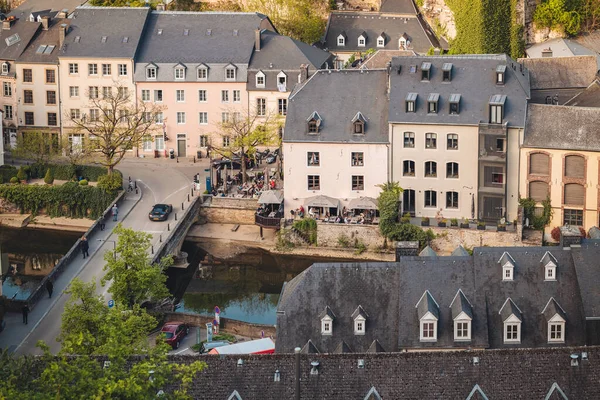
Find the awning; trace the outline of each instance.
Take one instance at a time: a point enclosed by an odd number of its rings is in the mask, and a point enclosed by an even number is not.
[[[377,200],[373,198],[369,197],[359,197],[361,198],[356,198],[351,200],[348,207],[350,209],[361,209],[374,210],[378,209],[377,202]]]
[[[283,201],[283,195],[282,191],[278,190],[268,190],[262,192],[258,200],[259,205],[260,204],[281,204]]]
[[[307,198],[305,203],[306,207],[316,207],[335,208],[339,208],[339,200],[337,199],[322,195]]]

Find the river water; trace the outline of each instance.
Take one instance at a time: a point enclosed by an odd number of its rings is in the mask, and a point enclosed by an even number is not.
[[[63,255],[67,253],[81,235],[81,233],[22,228],[12,228],[0,226],[0,265],[1,273],[4,279],[0,293],[10,299],[27,299],[32,291],[38,286],[40,282],[53,268]]]
[[[184,242],[182,250],[188,253],[189,266],[187,270],[169,268],[169,278],[167,284],[179,303],[176,312],[192,312],[204,315],[214,315],[214,306],[219,306],[222,317],[253,323],[273,325],[276,323],[276,309],[283,283],[290,280],[315,262],[348,261],[350,260],[336,260],[313,257],[286,255],[274,255],[264,250],[256,248],[249,249],[245,252],[226,259],[214,257],[203,249],[202,243]]]

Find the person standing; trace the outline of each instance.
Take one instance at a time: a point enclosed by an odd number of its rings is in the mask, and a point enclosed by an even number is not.
[[[28,324],[28,314],[30,311],[30,310],[27,304],[25,304],[22,309],[23,321],[24,324]]]
[[[117,221],[118,219],[118,208],[116,204],[114,204],[112,208],[113,221]]]
[[[48,292],[49,296],[49,298],[51,298],[53,291],[53,284],[51,280],[52,279],[48,279],[46,283],[46,288]]]
[[[86,237],[84,235],[81,240],[81,248],[83,256],[83,260],[84,259],[87,257],[89,257],[89,252],[88,254],[89,248],[89,244]]]

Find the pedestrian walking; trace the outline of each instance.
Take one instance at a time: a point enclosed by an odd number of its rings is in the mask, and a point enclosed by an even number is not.
[[[105,222],[104,217],[103,217],[100,222],[99,225],[100,223],[100,230],[103,231],[105,230]]]
[[[53,284],[51,280],[52,279],[48,279],[46,283],[46,288],[48,292],[49,296],[49,298],[51,298],[53,291]]]
[[[118,208],[116,204],[114,204],[112,208],[113,221],[117,221],[118,219]]]
[[[30,311],[30,310],[27,304],[25,304],[22,309],[23,321],[24,324],[28,324],[28,314]]]
[[[81,248],[83,256],[83,260],[84,259],[87,257],[89,257],[89,252],[88,254],[89,248],[89,244],[86,237],[84,235],[81,240]]]

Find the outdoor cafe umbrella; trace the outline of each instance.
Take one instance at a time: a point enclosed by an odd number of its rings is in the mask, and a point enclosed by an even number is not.
[[[312,207],[335,208],[339,208],[339,200],[328,196],[320,195],[318,196],[314,196],[306,199],[306,207]]]
[[[369,197],[359,197],[361,198],[356,198],[351,200],[349,204],[349,209],[372,210],[376,210],[378,209],[377,204],[377,200],[373,198]]]
[[[281,204],[283,201],[283,193],[279,190],[267,190],[262,192],[258,200],[259,205],[260,204]]]

